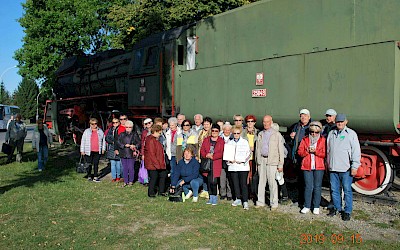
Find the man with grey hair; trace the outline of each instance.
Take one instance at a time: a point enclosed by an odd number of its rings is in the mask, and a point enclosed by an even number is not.
[[[337,114],[336,119],[336,124],[337,128],[329,133],[327,140],[327,161],[330,173],[330,178],[331,192],[334,205],[334,208],[330,210],[328,216],[334,216],[339,211],[342,215],[342,220],[349,221],[353,209],[352,204],[352,186],[353,176],[355,176],[361,163],[361,150],[357,135],[355,131],[347,127],[348,121],[345,114]],[[342,211],[342,202],[341,191],[343,187],[345,205]]]
[[[17,163],[22,161],[22,156],[23,150],[24,140],[27,135],[27,131],[26,124],[22,121],[22,117],[21,114],[16,114],[15,120],[12,120],[8,126],[7,131],[5,136],[5,140],[11,147],[11,152],[8,156],[7,163],[11,163],[15,149],[17,149],[17,154],[16,159]]]
[[[177,122],[178,122],[177,124],[179,128],[182,128],[182,124],[183,122],[186,118],[184,114],[178,114],[177,117]]]
[[[202,126],[203,120],[203,116],[201,114],[198,114],[194,115],[194,125],[192,127],[196,132],[197,133],[203,129],[203,124]]]
[[[265,191],[266,183],[268,182],[270,193],[270,204],[271,210],[277,210],[278,206],[278,186],[275,178],[277,172],[283,172],[284,156],[284,146],[280,132],[273,129],[272,127],[273,121],[271,115],[265,115],[263,119],[263,124],[264,130],[259,133],[257,140],[256,155],[257,163],[257,167],[259,174],[258,197],[256,208],[265,207]]]

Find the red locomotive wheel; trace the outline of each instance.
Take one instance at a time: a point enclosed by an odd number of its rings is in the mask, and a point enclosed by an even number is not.
[[[375,195],[383,192],[390,188],[394,176],[394,172],[388,159],[386,155],[382,151],[375,147],[369,146],[361,147],[362,153],[361,166],[356,176],[355,181],[352,185],[353,188],[356,192],[367,195]]]

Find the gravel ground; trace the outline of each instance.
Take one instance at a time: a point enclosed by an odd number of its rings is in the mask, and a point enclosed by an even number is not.
[[[360,234],[363,240],[377,240],[400,241],[400,204],[392,205],[387,205],[373,204],[362,201],[353,201],[353,213],[350,221],[343,221],[339,215],[332,217],[327,216],[329,211],[325,208],[321,208],[319,216],[311,213],[305,214],[300,214],[300,208],[294,205],[281,205],[278,211],[288,214],[293,218],[304,221],[305,220],[317,220],[323,222],[327,222],[343,229],[343,232],[348,231],[354,231]],[[397,200],[400,196],[400,193],[397,192]],[[323,196],[324,198],[329,199],[329,196]]]

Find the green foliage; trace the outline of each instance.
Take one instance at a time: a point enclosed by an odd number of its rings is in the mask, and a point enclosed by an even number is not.
[[[5,87],[4,82],[1,82],[0,87],[0,104],[12,104],[11,97],[10,93],[5,89]]]
[[[26,79],[28,78],[23,78],[22,82],[19,85],[15,93],[15,97],[16,105],[19,106],[21,110],[21,114],[24,119],[28,119],[34,117],[35,118],[37,105],[36,100],[39,90],[37,84],[32,80]]]
[[[158,1],[144,0],[142,1],[127,1],[125,5],[114,5],[110,10],[108,17],[110,21],[109,25],[113,28],[112,39],[112,46],[116,48],[130,48],[138,41],[151,34],[192,23],[207,17],[233,9],[252,2],[256,2],[258,0],[194,0],[190,1],[172,0]]]

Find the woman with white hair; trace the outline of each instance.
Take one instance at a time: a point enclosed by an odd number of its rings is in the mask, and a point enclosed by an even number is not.
[[[326,154],[326,139],[320,134],[322,129],[322,124],[318,121],[312,121],[309,126],[309,136],[304,137],[301,142],[298,150],[298,154],[302,159],[301,169],[303,172],[305,184],[304,197],[304,207],[300,212],[304,214],[309,212],[313,206],[313,214],[319,214],[319,210],[321,198],[321,194],[322,180],[324,173],[325,169],[325,165],[324,161]]]
[[[178,125],[178,121],[176,117],[170,117],[168,120],[169,128],[167,132],[165,133],[166,141],[166,147],[165,151],[169,161],[170,161],[171,172],[171,176],[177,164],[176,157],[176,148],[178,135],[182,134],[181,133],[181,129],[176,125]]]
[[[135,161],[138,156],[138,148],[140,148],[140,143],[141,141],[138,134],[133,129],[134,125],[132,121],[128,120],[125,123],[125,129],[127,130],[119,135],[117,144],[118,146],[118,153],[120,157],[123,170],[124,183],[122,187],[131,186],[133,185],[134,177],[134,165]]]

